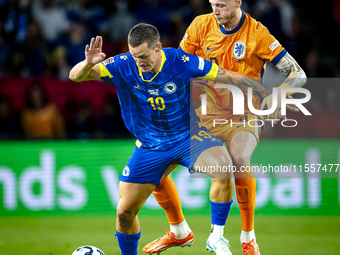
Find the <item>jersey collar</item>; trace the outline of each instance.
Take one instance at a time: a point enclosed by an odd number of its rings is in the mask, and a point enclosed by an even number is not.
[[[149,80],[145,80],[143,74],[143,73],[139,67],[137,66],[139,74],[139,75],[144,82],[151,82],[161,71],[166,60],[166,56],[163,50],[161,50],[161,64],[159,69],[157,73]]]
[[[245,20],[246,15],[245,14],[243,10],[242,13],[241,19],[239,23],[233,30],[229,31],[225,30],[222,25],[219,25],[219,27],[222,33],[226,35],[233,34],[239,31],[239,30],[242,26]]]

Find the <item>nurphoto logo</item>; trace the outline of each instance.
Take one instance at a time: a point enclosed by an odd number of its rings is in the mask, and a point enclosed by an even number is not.
[[[313,115],[302,105],[308,102],[311,98],[311,92],[304,88],[287,88],[285,87],[281,89],[281,115],[286,116],[286,105],[294,105],[305,115]],[[233,100],[233,115],[244,115],[244,95],[241,89],[234,85],[224,84],[215,84],[215,89],[229,89],[231,93]],[[273,100],[272,101],[272,105],[270,109],[266,109],[260,110],[254,108],[253,103],[252,93],[252,89],[250,86],[247,90],[247,101],[248,107],[251,112],[256,115],[263,115],[265,116],[273,113],[277,109],[278,103],[278,92],[276,87],[272,89]],[[208,114],[207,111],[207,94],[212,97],[215,104],[217,103],[210,92],[204,89],[201,89],[208,93],[202,95],[201,102],[201,114],[204,115]],[[298,124],[296,120],[292,119],[285,119],[280,123],[284,127],[294,127]],[[301,93],[306,96],[303,98],[286,98],[286,92],[297,93]],[[220,119],[214,119],[214,125],[228,124],[228,120]],[[222,106],[222,102],[216,90],[210,86],[205,84],[209,88],[214,92],[219,100],[219,101]],[[253,123],[248,123],[249,126],[254,127],[260,127],[264,125],[264,121],[260,120],[258,121],[262,124],[256,126],[250,125]],[[279,119],[267,119],[265,120],[271,122],[273,127],[274,121],[279,121]],[[294,125],[287,125],[286,122],[294,122]],[[245,119],[243,123],[245,127]],[[239,122],[235,123],[236,124],[240,124]],[[230,124],[233,125],[232,121]],[[253,120],[248,121],[252,122]]]

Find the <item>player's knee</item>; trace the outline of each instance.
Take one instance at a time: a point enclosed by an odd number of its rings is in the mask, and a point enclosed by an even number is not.
[[[136,215],[131,211],[129,211],[119,206],[117,208],[117,218],[119,222],[123,225],[129,225],[133,220]]]
[[[245,155],[241,154],[239,154],[234,156],[233,157],[233,162],[237,169],[238,170],[242,168],[244,168],[250,165],[250,156]]]
[[[214,175],[211,177],[215,178],[219,178],[220,180],[224,180],[224,182],[227,182],[228,179],[233,178],[233,172],[232,163],[231,159],[229,155],[221,154],[218,155],[214,155],[214,157],[212,157],[209,163],[211,163],[209,165],[214,167],[212,168],[214,171],[212,174]]]
[[[225,166],[227,167],[232,165],[232,163],[231,159],[229,155],[221,154],[214,154],[216,155],[212,155],[206,159],[208,165],[215,166]]]

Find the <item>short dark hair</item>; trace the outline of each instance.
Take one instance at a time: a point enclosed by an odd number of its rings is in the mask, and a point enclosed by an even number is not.
[[[154,48],[156,45],[160,40],[160,35],[157,29],[157,28],[152,25],[143,23],[140,23],[133,27],[130,31],[128,37],[128,43],[131,47],[135,48],[144,43],[147,42],[148,46],[148,48]]]

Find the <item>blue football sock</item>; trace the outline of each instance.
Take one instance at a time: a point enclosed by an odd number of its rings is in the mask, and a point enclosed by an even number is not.
[[[222,203],[214,202],[210,201],[211,209],[211,224],[223,226],[227,223],[226,222],[230,209],[230,208],[233,201],[232,199],[230,202]]]
[[[136,255],[137,253],[138,242],[140,238],[141,234],[141,230],[138,234],[123,234],[119,233],[116,229],[116,234],[115,236],[118,241],[119,246],[121,251],[121,255]]]

